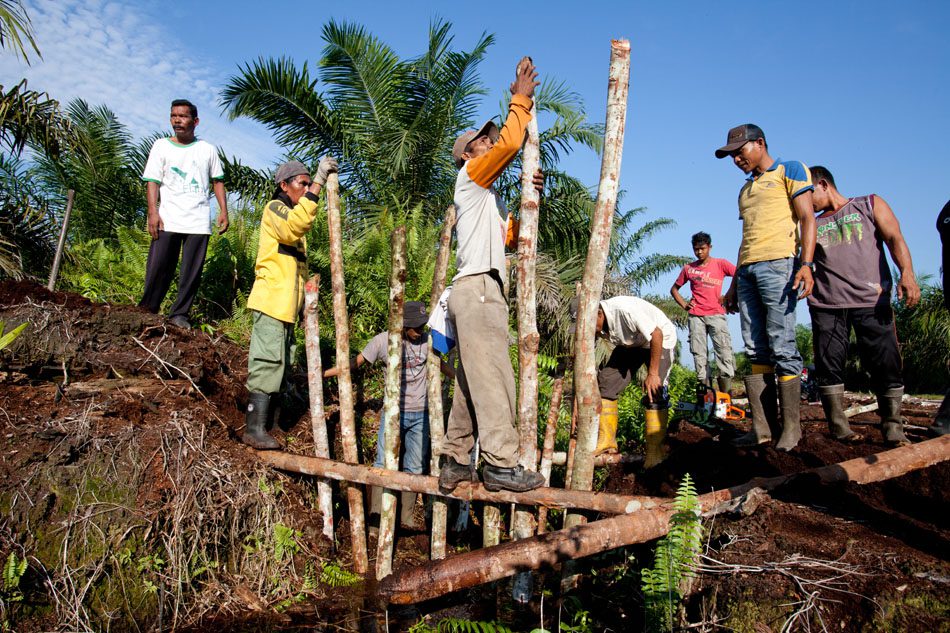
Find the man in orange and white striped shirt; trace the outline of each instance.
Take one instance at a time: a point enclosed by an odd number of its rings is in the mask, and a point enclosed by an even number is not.
[[[525,470],[517,464],[519,439],[515,424],[515,378],[508,352],[508,310],[502,280],[505,273],[505,245],[514,246],[516,230],[508,230],[514,223],[493,184],[521,149],[530,119],[537,74],[530,58],[525,57],[518,63],[507,120],[501,130],[490,120],[478,130],[470,130],[459,136],[453,147],[453,157],[459,169],[454,198],[457,211],[457,271],[448,303],[448,314],[457,336],[460,362],[456,377],[455,394],[442,447],[443,463],[440,474],[440,487],[451,492],[460,482],[476,479],[469,465],[477,435],[486,462],[483,472],[483,484],[490,490],[527,491],[541,486],[544,478],[536,472]],[[536,174],[535,186],[542,187],[541,174]]]

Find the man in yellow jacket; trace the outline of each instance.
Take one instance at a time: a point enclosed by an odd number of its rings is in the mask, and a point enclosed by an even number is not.
[[[279,392],[286,372],[292,360],[291,351],[295,322],[304,302],[304,285],[307,273],[306,238],[318,210],[318,195],[330,173],[336,173],[338,169],[335,159],[326,155],[320,161],[317,173],[311,180],[308,168],[298,161],[289,161],[279,167],[275,175],[276,186],[272,200],[266,205],[261,220],[259,247],[255,267],[255,281],[246,306],[253,312],[253,327],[249,351],[247,388],[249,392],[245,431],[242,437],[243,443],[260,450],[279,448],[279,444],[266,430],[272,396]]]

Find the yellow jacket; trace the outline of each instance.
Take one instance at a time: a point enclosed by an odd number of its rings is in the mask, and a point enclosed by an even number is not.
[[[283,322],[294,323],[303,306],[304,288],[307,272],[306,244],[305,235],[310,230],[318,209],[318,197],[308,192],[304,194],[293,208],[288,207],[284,202],[278,199],[271,200],[266,206],[262,216],[258,252],[255,267],[255,281],[247,303],[247,308],[261,312]]]

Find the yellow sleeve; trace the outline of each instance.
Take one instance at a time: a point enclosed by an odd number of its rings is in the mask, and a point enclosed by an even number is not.
[[[515,157],[523,144],[525,137],[527,125],[531,118],[532,100],[524,95],[513,95],[510,103],[508,116],[497,141],[491,150],[481,156],[469,160],[466,164],[467,173],[472,180],[484,188],[489,188],[502,172]]]
[[[309,193],[301,197],[297,204],[291,209],[279,200],[272,200],[267,206],[264,219],[270,226],[278,242],[293,245],[295,244],[308,233],[316,216],[318,207],[316,197]]]

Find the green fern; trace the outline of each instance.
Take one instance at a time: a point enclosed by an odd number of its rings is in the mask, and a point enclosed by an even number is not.
[[[463,619],[449,618],[445,618],[438,623],[436,630],[440,633],[514,633],[511,629],[503,625],[496,622],[490,622],[472,621]]]
[[[320,582],[332,587],[347,587],[356,585],[362,582],[363,578],[359,575],[342,568],[337,562],[324,564],[320,577]]]
[[[28,564],[26,559],[19,559],[15,552],[11,551],[7,558],[3,568],[3,595],[7,601],[14,602],[18,602],[23,600],[23,594],[20,588],[21,579],[28,569]]]
[[[293,556],[300,552],[301,547],[297,539],[302,538],[302,533],[299,531],[279,523],[274,525],[273,535],[274,539],[274,559],[279,562],[287,558],[293,558]]]
[[[656,547],[655,560],[653,569],[644,569],[641,574],[645,600],[647,629],[654,631],[665,631],[672,630],[673,615],[677,610],[682,597],[680,593],[681,583],[694,575],[690,567],[701,549],[702,531],[697,494],[691,478],[687,472],[679,488],[674,503],[675,512],[670,520],[670,528],[667,536],[659,540]]]

